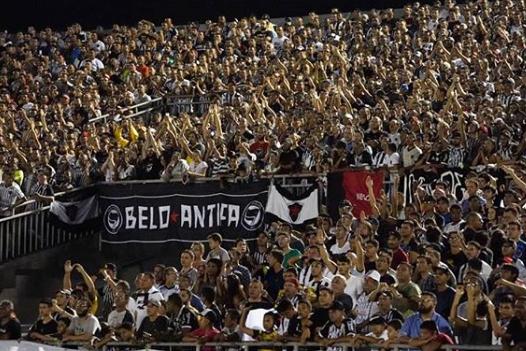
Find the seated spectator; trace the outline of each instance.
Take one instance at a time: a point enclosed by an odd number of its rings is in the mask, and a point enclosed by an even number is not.
[[[437,303],[436,297],[433,293],[427,292],[423,292],[421,298],[419,307],[417,312],[407,318],[402,327],[400,334],[400,342],[405,343],[415,338],[419,337],[421,332],[420,328],[423,322],[426,321],[431,320],[435,322],[439,331],[452,336],[453,332],[447,320],[439,314],[435,312],[436,303]]]
[[[356,331],[354,322],[346,317],[344,305],[338,301],[334,301],[332,305],[329,308],[329,322],[327,322],[319,332],[316,338],[316,341],[325,346],[330,346],[334,344],[348,343],[353,341]]]
[[[36,322],[31,328],[29,332],[28,336],[30,340],[45,342],[49,342],[55,339],[51,336],[57,333],[57,322],[53,319],[51,314],[52,308],[52,304],[51,300],[45,299],[40,301],[39,306],[39,318]]]
[[[96,332],[100,329],[100,325],[98,319],[92,314],[90,312],[92,305],[91,301],[84,297],[76,302],[76,309],[77,316],[73,317],[65,335],[62,339],[63,342],[71,341],[74,342],[90,342]]]
[[[204,343],[213,341],[221,332],[213,326],[217,324],[217,316],[215,312],[211,310],[204,310],[201,314],[202,318],[199,319],[199,328],[192,331],[187,335],[183,336],[183,342],[193,342]],[[203,350],[212,351],[216,349],[212,347],[204,347]]]
[[[124,323],[134,324],[134,316],[127,308],[129,297],[125,292],[117,291],[114,295],[114,302],[115,308],[108,316],[107,322],[110,327],[116,330]]]
[[[146,317],[142,320],[140,325],[137,331],[137,339],[142,340],[149,342],[156,342],[163,341],[166,337],[168,331],[169,321],[168,317],[166,315],[162,315],[160,311],[162,306],[160,301],[156,300],[148,301],[147,308],[147,313]]]
[[[415,347],[420,347],[424,351],[435,351],[440,349],[444,345],[454,345],[454,342],[448,334],[440,332],[436,322],[432,320],[423,321],[420,327],[421,333],[421,337],[414,338],[409,341],[409,345]]]
[[[13,302],[8,300],[4,300],[0,302],[0,340],[17,340],[21,338],[21,325],[15,314],[14,306]]]

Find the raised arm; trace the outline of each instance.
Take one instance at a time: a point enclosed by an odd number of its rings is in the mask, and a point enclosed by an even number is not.
[[[71,290],[72,288],[71,277],[71,273],[75,267],[75,265],[72,265],[70,260],[67,260],[64,265],[63,287],[63,289]]]

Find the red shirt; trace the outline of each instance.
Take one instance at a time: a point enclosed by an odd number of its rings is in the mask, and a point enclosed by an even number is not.
[[[214,337],[220,333],[220,331],[213,327],[214,328],[208,329],[199,328],[191,332],[190,335],[196,337],[205,337],[207,342],[211,342],[214,341]],[[215,351],[215,347],[207,347],[205,346],[201,348],[201,350],[206,351]]]
[[[440,343],[442,345],[446,344],[449,345],[453,345],[455,344],[451,337],[444,333],[438,333],[434,339],[434,341],[436,341]]]
[[[409,259],[407,253],[404,251],[399,247],[396,251],[393,252],[393,256],[391,264],[391,268],[393,269],[397,269],[398,265],[403,262],[409,263]]]

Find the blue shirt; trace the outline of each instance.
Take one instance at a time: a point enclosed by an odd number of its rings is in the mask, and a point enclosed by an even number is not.
[[[423,321],[420,312],[417,312],[406,319],[403,325],[401,330],[400,335],[407,336],[411,338],[416,338],[420,336],[420,326]],[[438,313],[434,312],[431,319],[436,322],[439,332],[452,336],[453,334],[451,327],[448,321]]]
[[[522,241],[524,240],[519,239],[516,243],[516,249],[514,254],[513,259],[521,259],[524,263],[524,261],[526,257],[526,242]]]

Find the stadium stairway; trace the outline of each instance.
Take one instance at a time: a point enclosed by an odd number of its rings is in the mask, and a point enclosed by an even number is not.
[[[103,260],[97,248],[97,242],[90,237],[70,242],[64,245],[38,252],[6,262],[0,266],[0,300],[5,299],[12,300],[15,304],[16,312],[22,323],[33,323],[38,314],[38,303],[41,298],[54,296],[54,293],[62,287],[63,265],[65,260],[70,259],[75,262],[82,262],[90,273],[94,271]]]

